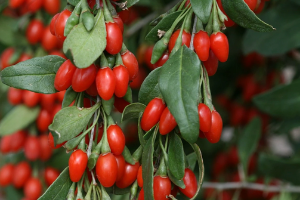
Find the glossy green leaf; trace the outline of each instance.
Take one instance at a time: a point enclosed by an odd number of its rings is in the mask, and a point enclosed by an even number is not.
[[[258,160],[259,171],[266,176],[289,182],[293,184],[299,185],[300,183],[300,172],[299,168],[300,164],[300,160],[299,158],[289,159],[283,159],[270,155],[265,154],[261,153]]]
[[[17,131],[21,130],[25,128],[30,124],[35,121],[39,113],[40,109],[39,107],[30,108],[24,105],[19,105],[15,107],[0,121],[0,136],[9,135]]]
[[[154,145],[156,137],[157,131],[154,131],[154,132],[149,140],[148,139],[144,147],[142,157],[142,164],[143,168],[142,173],[144,185],[143,184],[144,192],[144,199],[147,200],[152,200],[154,199],[153,194],[153,174],[154,172],[153,161]]]
[[[89,33],[85,28],[83,24],[81,23],[74,27],[64,42],[63,50],[66,55],[69,50],[74,60],[75,65],[79,68],[86,68],[93,64],[102,53],[106,46],[106,31],[104,19],[103,12],[99,12],[95,18],[95,25],[93,29]]]
[[[68,166],[50,186],[46,191],[38,200],[59,200],[66,199],[69,189],[71,186],[72,182],[69,177],[69,168]]]
[[[197,107],[199,95],[200,64],[200,61],[194,51],[190,50],[184,45],[165,63],[161,70],[159,81],[159,87],[165,101],[170,111],[176,120],[180,130],[182,136],[187,142],[193,143],[197,141],[199,134],[199,120]]]
[[[243,52],[246,54],[253,52],[256,52],[266,56],[270,56],[279,55],[286,53],[295,48],[300,47],[300,28],[298,25],[300,22],[300,7],[286,1],[278,6],[271,9],[259,16],[264,20],[267,21],[274,25],[277,29],[275,32],[263,33],[256,32],[249,29],[244,36],[243,43]]]
[[[158,81],[159,75],[161,71],[161,67],[159,68],[157,68],[149,73],[149,74],[143,82],[139,91],[139,102],[140,102],[146,105],[153,99],[157,97],[161,97],[162,96],[159,88]]]
[[[168,167],[170,171],[174,176],[175,178],[179,180],[183,179],[184,175],[185,168],[185,164],[184,151],[182,142],[180,138],[177,134],[174,133],[169,136],[170,137],[168,153]]]
[[[169,14],[166,16],[153,28],[151,30],[146,36],[145,40],[155,42],[159,40],[160,38],[158,36],[158,30],[164,31],[168,31],[171,28],[172,24],[180,14],[183,11],[179,11]]]
[[[72,88],[73,87],[69,87],[66,91],[62,104],[62,108],[64,108],[70,106],[72,103],[76,98],[79,93],[75,92]]]
[[[125,120],[134,119],[138,119],[140,114],[140,113],[144,111],[146,107],[144,104],[140,103],[133,103],[129,105],[125,107],[125,108],[122,114],[121,122],[123,122]]]
[[[208,22],[209,17],[211,13],[212,5],[212,0],[200,0],[202,1],[196,0],[191,0],[190,3],[191,1],[192,8],[194,12],[202,22],[203,24],[207,24]]]
[[[245,28],[252,29],[259,32],[270,32],[275,30],[272,26],[264,22],[257,17],[253,11],[251,11],[247,4],[242,0],[222,0],[222,4],[225,11],[229,18],[231,19],[239,25]]]
[[[191,200],[199,199],[199,193],[203,182],[204,176],[204,165],[201,151],[198,145],[196,143],[194,144],[190,144],[192,147],[197,156],[199,171],[198,174],[199,172],[198,179],[198,184],[197,191],[195,195]]]
[[[281,118],[293,118],[299,116],[300,116],[300,99],[298,93],[300,85],[300,80],[297,80],[288,85],[284,85],[278,86],[266,92],[256,96],[253,99],[254,104],[262,111],[274,117]]]
[[[21,89],[29,90],[34,92],[48,94],[56,93],[57,92],[54,87],[54,81],[56,73],[58,69],[65,60],[65,59],[59,56],[55,56],[51,55],[52,56],[39,57],[35,58],[25,61],[4,69],[1,73],[1,79],[3,83],[9,86]]]
[[[78,5],[77,4],[78,2],[79,4],[80,0],[67,0],[67,2],[74,6]]]
[[[148,140],[152,135],[154,130],[155,130],[156,125],[152,127],[149,131],[145,133],[143,137],[145,139],[143,140]]]
[[[0,17],[0,22],[1,26],[0,31],[0,42],[5,45],[9,46],[22,45],[28,45],[28,43],[25,36],[19,32],[17,28],[18,24],[18,20],[14,18],[2,15]],[[1,8],[1,4],[0,6]]]
[[[127,91],[124,97],[123,98],[124,100],[130,103],[132,103],[133,102],[132,97],[132,90],[130,86],[128,86]]]
[[[57,113],[54,118],[53,122],[49,127],[49,129],[53,135],[55,144],[60,144],[73,138],[77,136],[87,125],[89,121],[97,109],[99,108],[100,104],[98,103],[93,106],[94,107],[88,108],[77,108],[76,106],[68,107],[64,108]]]
[[[257,117],[250,121],[250,122],[245,128],[242,132],[239,137],[238,144],[238,153],[240,161],[242,164],[246,173],[249,159],[256,149],[261,135],[261,126],[262,126],[260,118]]]

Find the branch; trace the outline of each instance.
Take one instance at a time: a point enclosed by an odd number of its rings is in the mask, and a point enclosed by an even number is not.
[[[87,153],[88,158],[91,154],[92,146],[93,143],[95,130],[96,126],[91,130],[91,132],[90,139],[88,148]],[[96,119],[97,121],[97,112],[95,112],[93,121],[94,123]],[[97,103],[100,102],[100,98],[101,97],[97,96]]]
[[[191,40],[190,44],[190,48],[193,52],[194,50],[194,46],[193,41],[195,36],[196,28],[198,18],[195,14],[195,17],[193,27]]]
[[[279,192],[283,191],[296,193],[300,193],[300,187],[298,186],[287,185],[285,186],[279,185],[281,186],[272,186],[261,184],[254,183],[240,182],[235,182],[219,183],[207,182],[203,182],[202,187],[203,188],[214,188],[218,190],[222,190],[239,189],[250,189],[263,191],[272,192]]]

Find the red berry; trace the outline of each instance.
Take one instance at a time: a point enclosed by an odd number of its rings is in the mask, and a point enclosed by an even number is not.
[[[43,6],[44,8],[49,14],[53,15],[59,12],[60,8],[60,0],[43,0]]]
[[[169,51],[169,52],[173,52],[172,51],[175,45],[177,39],[180,33],[180,29],[176,31],[175,31],[171,37],[169,43],[168,47]],[[182,46],[185,45],[188,47],[190,46],[191,36],[191,34],[186,32],[187,31],[183,30],[182,37]]]
[[[25,1],[26,0],[9,0],[9,7],[13,8],[14,9],[15,9],[21,6]]]
[[[25,142],[24,148],[24,152],[27,159],[31,161],[37,160],[40,156],[40,153],[41,149],[39,139],[35,136],[28,136]]]
[[[209,52],[209,57],[207,61],[203,61],[203,64],[207,71],[208,75],[209,76],[213,76],[216,72],[218,68],[218,60],[216,56],[215,55],[211,49]]]
[[[81,150],[80,149],[75,151],[71,154],[71,155],[69,159],[69,170],[70,178],[72,182],[78,182],[81,178],[84,173],[85,170],[87,165],[88,159],[87,154]]]
[[[125,160],[123,156],[121,155],[115,155],[115,156],[117,163],[118,168],[117,177],[116,181],[117,181],[121,180],[124,175],[125,171]]]
[[[142,117],[141,122],[141,128],[145,131],[149,131],[154,125],[158,123],[161,116],[166,106],[165,105],[162,99],[158,98],[154,98],[154,99],[150,101],[145,110]]]
[[[16,152],[22,149],[24,146],[26,140],[27,134],[25,131],[19,131],[15,132],[15,133],[11,135],[11,147],[10,145],[11,151]]]
[[[220,32],[216,32],[218,33],[213,33],[210,37],[210,39],[211,49],[216,56],[220,62],[226,62],[228,58],[229,52],[229,45],[227,37],[224,33]]]
[[[66,60],[60,67],[57,72],[55,77],[54,84],[55,89],[59,91],[67,90],[71,85],[72,83],[73,76],[77,68],[74,66],[70,60]],[[82,71],[81,69],[81,71],[79,70],[81,73]]]
[[[60,51],[57,50],[50,52],[49,55],[56,55],[61,57],[67,60],[67,58],[64,53],[63,53]]]
[[[140,165],[139,162],[136,162],[135,165],[132,165],[128,163],[125,163],[125,171],[123,176],[121,180],[117,181],[116,184],[117,187],[122,189],[127,187],[131,185],[137,178],[138,170]]]
[[[23,90],[10,87],[8,91],[8,100],[11,105],[17,105],[21,103],[22,103],[23,94]]]
[[[50,31],[53,36],[55,36],[55,24],[57,19],[60,14],[61,13],[56,13],[58,14],[54,15],[50,23]]]
[[[141,86],[143,82],[147,76],[147,73],[145,69],[143,68],[141,68],[138,72],[138,74],[134,80],[131,80],[133,81],[129,84],[132,89],[139,89]]]
[[[141,187],[143,187],[143,183],[142,170],[142,166],[140,166],[138,170],[137,180],[139,187],[143,188]]]
[[[172,131],[177,125],[175,118],[173,116],[169,110],[167,106],[162,113],[160,117],[159,126],[159,130],[160,134],[165,135]]]
[[[170,179],[167,177],[155,176],[153,180],[153,187],[154,199],[157,200],[166,200],[170,199],[168,197],[171,193],[171,187],[172,187]]]
[[[34,13],[38,11],[42,6],[43,2],[43,0],[26,0],[26,8],[28,12]]]
[[[16,62],[14,63],[10,63],[10,60],[13,55],[15,52],[16,51],[12,48],[8,48],[6,49],[5,49],[1,55],[0,61],[2,70],[5,69],[5,68],[10,66],[16,64]]]
[[[143,188],[142,188],[139,194],[138,199],[139,200],[144,200],[144,192]]]
[[[10,185],[13,179],[13,176],[14,166],[11,164],[7,164],[3,166],[0,170],[0,186],[4,187],[9,185],[9,183]]]
[[[10,152],[11,150],[11,146],[12,136],[10,135],[6,135],[8,136],[3,136],[0,141],[0,149],[1,153],[5,154]]]
[[[117,112],[118,110],[121,114],[127,105],[128,106],[130,103],[126,101],[122,98],[115,97],[114,106],[117,110]]]
[[[107,34],[106,38],[107,42],[106,51],[110,54],[114,55],[120,52],[122,47],[123,41],[123,37],[122,32],[118,24],[117,23],[113,23],[109,22],[107,23],[106,24],[106,30]]]
[[[29,24],[26,31],[26,37],[29,43],[32,44],[36,44],[41,40],[43,36],[44,28],[42,21],[33,19]]]
[[[217,0],[218,5],[222,12],[227,16],[228,20],[224,20],[226,21],[224,23],[226,27],[230,27],[236,24],[235,23],[235,22],[232,21],[225,12],[222,5],[221,0]]]
[[[36,121],[37,122],[37,126],[39,131],[44,132],[48,130],[48,126],[52,123],[52,116],[50,112],[44,109],[42,109],[39,114]]]
[[[36,178],[30,178],[26,183],[24,187],[24,193],[27,198],[32,199],[38,199],[42,193],[42,185],[40,180]]]
[[[149,69],[153,70],[155,69],[154,64],[151,63],[151,59],[153,51],[154,46],[149,46],[145,51],[144,56],[144,60]]]
[[[118,16],[114,16],[113,18],[114,22],[118,25],[122,33],[123,33],[124,29],[124,25],[122,19]]]
[[[30,178],[31,174],[32,171],[30,166],[27,162],[23,161],[19,163],[14,167],[13,175],[13,179],[12,180],[14,187],[18,188],[22,188],[28,180]]]
[[[28,106],[28,107],[32,107],[36,106],[39,102],[41,97],[41,94],[33,92],[26,90],[24,90],[23,94],[23,98],[24,104]]]
[[[113,70],[115,77],[115,90],[114,92],[117,97],[124,97],[127,91],[129,80],[129,74],[127,68],[122,65],[120,65],[115,67],[114,66]]]
[[[212,123],[212,115],[210,110],[209,107],[202,103],[201,102],[198,106],[199,121],[200,125],[200,129],[202,132],[206,132],[210,131]]]
[[[162,66],[166,63],[169,58],[169,53],[167,52],[165,52],[159,60],[153,65],[154,69]]]
[[[121,128],[117,125],[110,125],[107,130],[107,138],[111,151],[114,155],[121,155],[124,149],[125,145],[125,137],[123,132]]]
[[[44,178],[47,185],[49,186],[56,180],[60,173],[59,172],[59,171],[51,167],[47,167],[45,170],[44,174]]]
[[[134,55],[134,54],[127,50],[126,52],[121,55],[124,66],[126,67],[129,73],[129,76],[130,80],[131,80],[135,79],[139,71],[139,67],[138,62],[135,56]]]
[[[57,48],[58,44],[58,39],[53,35],[52,34],[50,31],[50,27],[49,26],[45,28],[44,31],[41,44],[42,44],[42,47],[47,51],[51,51]]]
[[[49,111],[51,111],[53,108],[56,98],[56,94],[54,93],[52,94],[41,94],[41,103],[40,103],[43,109],[45,109]]]
[[[210,39],[207,33],[208,32],[202,31],[200,30],[199,32],[195,34],[193,43],[194,45],[195,50],[198,56],[201,61],[207,61],[209,57],[210,45]]]
[[[197,191],[197,180],[195,175],[191,169],[186,168],[183,180],[186,187],[185,189],[179,188],[182,193],[189,198],[190,198],[194,197]]]
[[[39,138],[41,150],[40,155],[40,159],[43,161],[48,161],[52,154],[52,149],[50,145],[49,144],[48,140],[48,136],[44,134],[43,136],[42,134]]]
[[[115,75],[112,70],[108,67],[106,67],[99,69],[99,70],[96,77],[96,84],[98,93],[102,99],[107,100],[111,99],[114,93],[116,85],[116,79]]]
[[[213,143],[217,143],[220,140],[222,132],[223,124],[222,119],[218,112],[216,111],[212,111],[212,121],[211,130],[209,132],[205,133],[204,133],[209,142]]]
[[[98,159],[96,165],[96,174],[99,181],[104,187],[109,187],[113,186],[116,181],[118,172],[118,165],[116,159],[112,153],[109,153],[105,154],[101,154]]]
[[[72,87],[74,91],[78,92],[82,92],[86,90],[92,85],[95,80],[97,72],[97,68],[96,65],[93,64],[87,68],[79,69],[81,68],[76,68],[72,78]]]
[[[66,23],[68,19],[72,13],[72,12],[66,9],[61,12],[56,20],[55,27],[55,34],[58,39],[62,41],[64,41],[66,37],[64,35],[64,31]]]
[[[257,0],[244,0],[247,5],[249,6],[250,10],[254,11],[257,5]]]

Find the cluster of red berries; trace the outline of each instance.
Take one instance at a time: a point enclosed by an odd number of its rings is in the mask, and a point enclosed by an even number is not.
[[[32,175],[35,173],[29,163],[25,161],[22,161],[14,165],[11,163],[6,164],[0,168],[0,185],[1,187],[5,187],[9,185],[13,185],[15,188],[19,189],[23,189],[25,197],[21,200],[34,200],[38,199],[41,195],[43,191],[43,186],[42,181],[34,176]],[[59,171],[51,167],[47,167],[43,170],[42,175],[43,173],[43,179],[47,185],[48,186],[49,186],[56,180],[60,173]]]

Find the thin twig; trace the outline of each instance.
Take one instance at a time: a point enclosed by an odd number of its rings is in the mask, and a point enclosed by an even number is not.
[[[87,153],[88,158],[91,154],[91,151],[94,137],[95,129],[96,125],[91,131],[90,139],[88,148]],[[93,121],[94,123],[96,119],[97,121],[97,112],[95,112]],[[97,103],[100,102],[100,98],[101,97],[97,96]]]
[[[194,48],[194,44],[193,43],[195,35],[197,22],[198,18],[195,14],[195,17],[193,27],[191,40],[190,44],[190,48],[193,52]]]
[[[126,31],[125,36],[125,37],[129,37],[131,36],[142,28],[146,25],[158,15],[160,14],[156,12],[154,12],[152,13],[139,21],[133,25]],[[164,8],[164,12],[169,10],[170,9],[174,6],[175,6],[177,2],[174,1],[169,4]]]
[[[296,186],[289,185],[283,186],[284,185],[276,186],[272,186],[261,184],[254,183],[240,182],[233,182],[219,183],[207,182],[203,182],[202,187],[203,188],[213,188],[219,190],[241,189],[243,188],[246,189],[250,189],[263,191],[270,192],[279,192],[283,191],[296,193],[300,193],[300,187]]]

